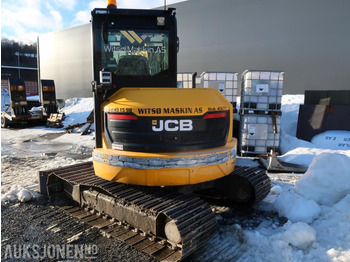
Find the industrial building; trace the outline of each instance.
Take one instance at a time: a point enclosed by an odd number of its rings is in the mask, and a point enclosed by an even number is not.
[[[285,71],[283,94],[303,94],[305,90],[326,90],[349,89],[350,77],[350,36],[349,32],[350,18],[349,14],[350,2],[346,0],[311,0],[307,1],[299,0],[288,1],[274,0],[257,1],[237,0],[190,0],[169,6],[177,9],[178,33],[180,41],[180,50],[178,54],[178,72],[201,72],[205,71],[236,72],[240,74],[246,69],[269,70]],[[81,97],[87,97],[92,96],[91,90],[92,70],[91,34],[90,23],[46,34],[39,35],[40,79],[54,79],[58,98]]]

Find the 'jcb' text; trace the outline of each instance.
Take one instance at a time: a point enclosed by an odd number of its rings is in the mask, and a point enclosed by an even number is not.
[[[155,132],[167,131],[171,132],[180,131],[192,131],[193,129],[193,124],[192,120],[187,119],[185,120],[153,120],[152,123],[152,130]]]

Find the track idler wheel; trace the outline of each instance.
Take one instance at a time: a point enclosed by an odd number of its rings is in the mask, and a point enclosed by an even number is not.
[[[182,239],[181,235],[176,224],[174,220],[172,220],[166,224],[164,229],[166,238],[171,242],[177,244],[181,243]]]

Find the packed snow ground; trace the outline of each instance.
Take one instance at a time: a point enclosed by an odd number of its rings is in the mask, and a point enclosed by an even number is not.
[[[288,219],[288,222],[281,227],[266,219],[257,228],[243,229],[238,225],[230,226],[221,230],[225,236],[225,241],[237,241],[237,233],[241,241],[241,247],[246,261],[325,261],[350,262],[350,149],[345,141],[350,141],[350,132],[329,131],[316,137],[310,142],[299,140],[296,136],[296,130],[299,106],[304,100],[303,95],[284,95],[282,101],[281,140],[282,160],[288,162],[299,164],[309,167],[307,172],[301,176],[295,175],[288,183],[282,182],[284,177],[289,178],[290,174],[271,175],[272,179],[278,177],[283,179],[272,180],[273,186],[269,195],[257,208],[264,210],[271,210]],[[2,201],[25,201],[38,196],[35,192],[37,184],[36,174],[38,170],[44,170],[88,160],[89,155],[85,153],[91,151],[94,145],[93,135],[83,136],[77,133],[65,134],[63,129],[52,129],[41,127],[20,129],[2,129],[2,168],[1,183]],[[71,99],[66,101],[66,105],[62,110],[67,116],[64,126],[85,122],[93,107],[92,97],[86,99]],[[250,159],[240,158],[236,162],[241,165],[257,164]],[[217,236],[209,244],[219,245]],[[218,259],[225,259],[225,254],[221,254]],[[343,146],[339,146],[339,140],[345,142]],[[225,252],[232,252],[228,247]]]

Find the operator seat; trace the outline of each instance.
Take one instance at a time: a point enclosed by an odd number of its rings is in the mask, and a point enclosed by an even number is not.
[[[150,74],[148,66],[147,60],[145,57],[138,55],[126,55],[119,58],[116,71],[115,70],[116,75],[126,75],[133,76],[131,75],[145,76],[149,76]]]

